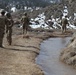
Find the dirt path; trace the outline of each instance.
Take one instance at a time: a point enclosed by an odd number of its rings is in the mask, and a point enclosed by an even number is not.
[[[55,32],[53,33],[34,33],[30,34],[30,32],[27,37],[22,38],[22,36],[20,35],[14,35],[13,38],[13,42],[12,46],[8,46],[5,38],[4,40],[4,44],[5,48],[0,48],[0,75],[43,75],[43,72],[35,62],[35,59],[38,54],[39,54],[40,48],[39,49],[40,44],[42,41],[43,40],[50,37],[55,36],[56,36],[57,33],[57,36],[63,35],[62,34]],[[69,37],[69,32],[68,35]],[[64,36],[66,36],[65,34]]]

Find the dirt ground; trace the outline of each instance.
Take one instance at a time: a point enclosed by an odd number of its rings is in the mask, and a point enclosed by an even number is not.
[[[16,34],[12,36],[13,40],[13,42],[11,46],[9,46],[6,39],[6,34],[3,42],[4,48],[0,48],[0,75],[44,75],[43,71],[40,69],[39,64],[38,66],[35,62],[35,59],[39,53],[40,51],[40,43],[44,40],[51,37],[60,37],[71,36],[72,34],[72,32],[70,31],[66,31],[68,32],[63,34],[59,31],[56,31],[52,32],[28,32],[28,34],[24,36],[24,39],[23,36],[20,34]]]

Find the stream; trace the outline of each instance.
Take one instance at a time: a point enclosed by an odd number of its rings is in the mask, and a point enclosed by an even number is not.
[[[62,51],[63,47],[64,49],[70,41],[71,38],[70,37],[66,37],[64,38],[51,38],[42,42],[40,48],[40,50],[41,48],[40,53],[36,59],[36,62],[44,72],[44,75],[76,75],[76,70],[72,68],[72,67],[65,64],[59,60],[59,56],[61,51]]]

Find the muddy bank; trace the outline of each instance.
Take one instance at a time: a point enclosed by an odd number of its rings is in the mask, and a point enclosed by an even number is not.
[[[69,65],[70,65],[74,68],[76,69],[76,31],[73,35],[72,39],[71,39],[69,44],[68,45],[65,49],[63,49],[60,55],[60,60],[64,62]]]
[[[36,58],[40,51],[40,44],[43,40],[48,38],[51,37],[56,37],[60,36],[58,37],[62,36],[61,37],[69,36],[72,34],[68,32],[67,34],[63,34],[60,32],[49,32],[51,33],[47,32],[42,32],[38,33],[34,32],[29,32],[28,35],[24,36],[24,37],[23,39],[22,35],[13,35],[13,41],[12,46],[8,46],[6,38],[6,37],[5,35],[4,42],[4,48],[0,48],[0,75],[44,75],[44,74],[43,72],[35,62],[35,58]]]

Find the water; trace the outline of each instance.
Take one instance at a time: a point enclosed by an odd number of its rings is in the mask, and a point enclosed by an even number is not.
[[[76,70],[69,66],[65,64],[60,61],[59,60],[59,56],[62,49],[62,48],[66,47],[66,46],[68,43],[70,39],[71,38],[66,37],[68,38],[51,38],[45,41],[41,44],[41,50],[39,55],[36,60],[36,62],[39,66],[40,64],[41,69],[43,70],[45,75],[76,75]]]

